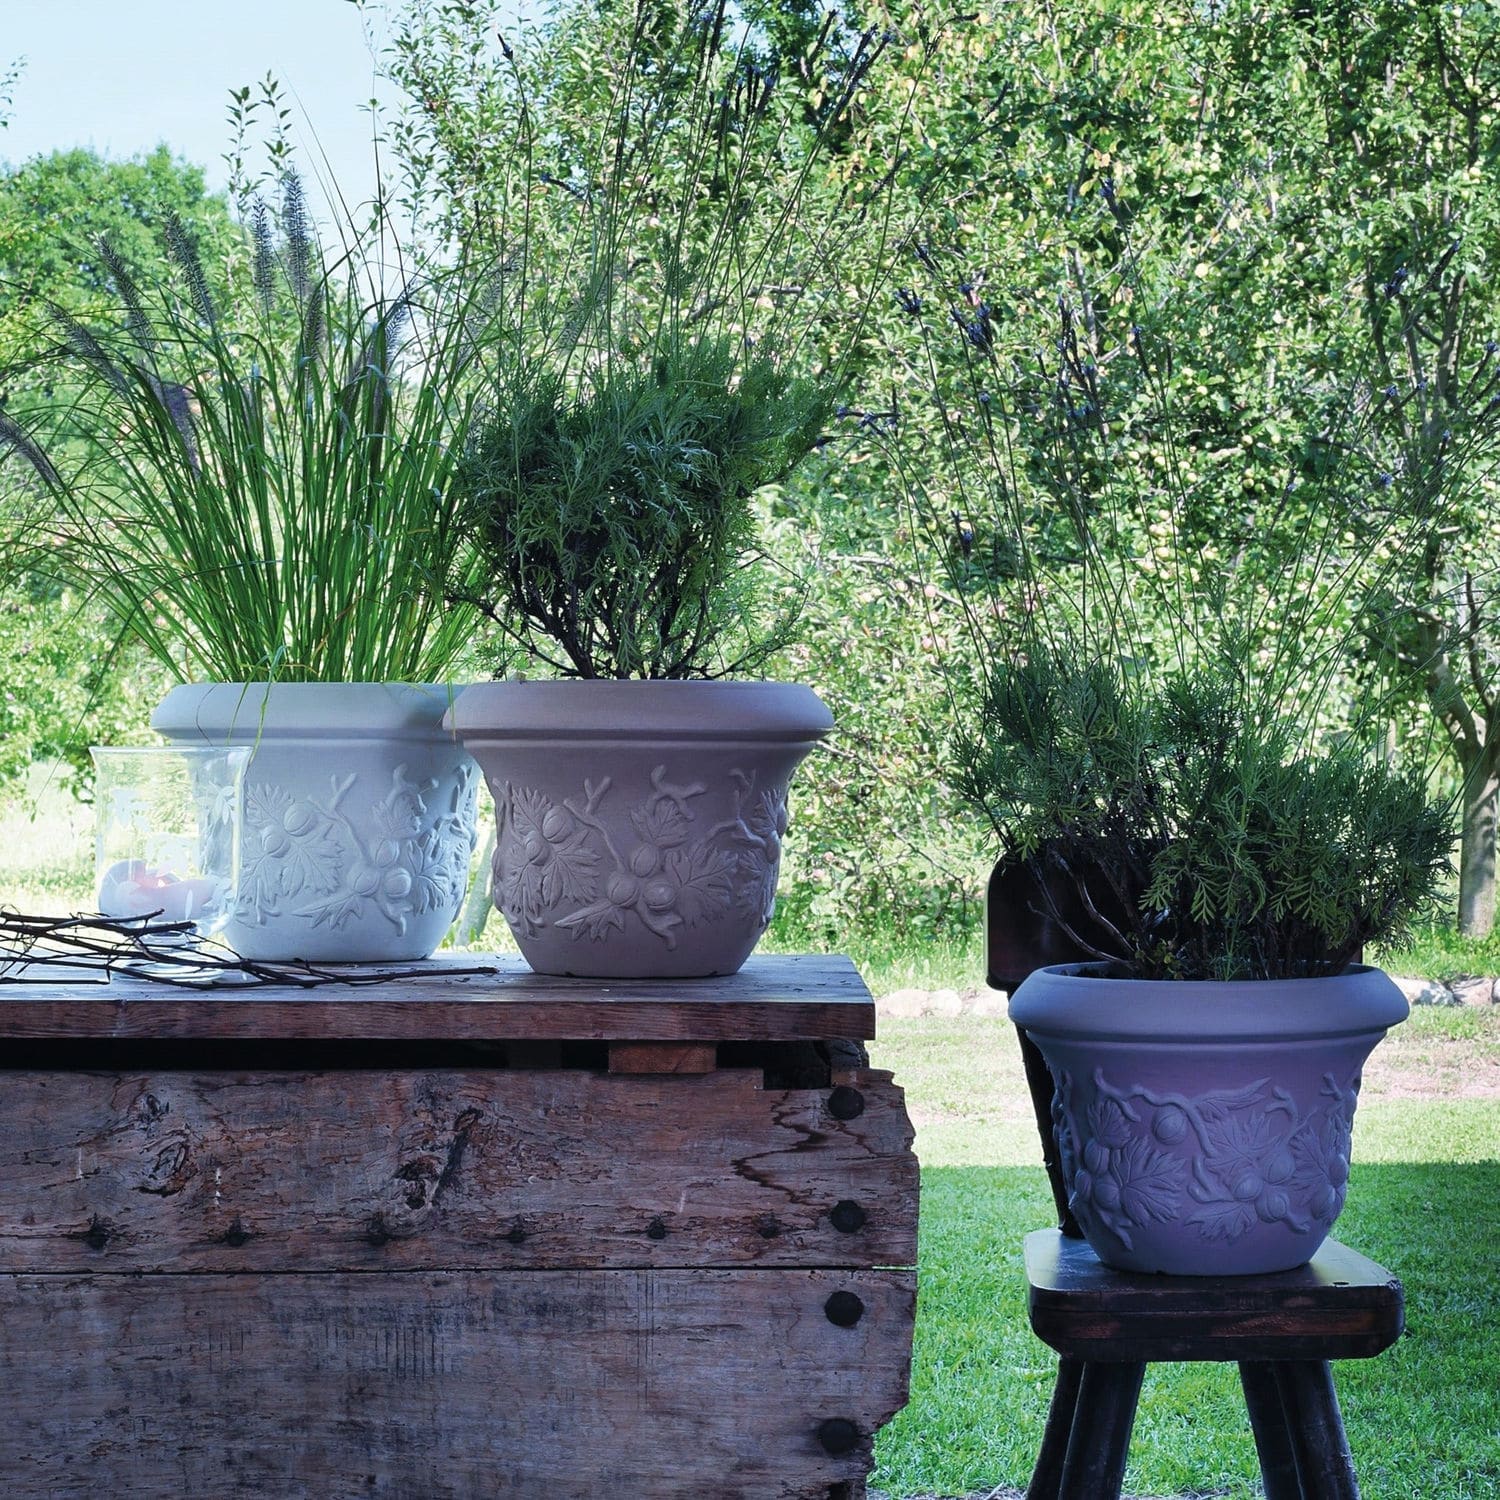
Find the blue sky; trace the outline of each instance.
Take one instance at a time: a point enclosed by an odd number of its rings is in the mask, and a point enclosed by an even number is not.
[[[364,37],[361,13],[347,0],[0,0],[0,68],[23,56],[27,66],[13,92],[8,129],[0,130],[0,161],[14,163],[50,150],[84,145],[117,159],[151,150],[161,142],[208,171],[210,186],[222,187],[226,171],[220,159],[230,140],[227,113],[229,88],[257,82],[269,70],[280,79],[294,107],[294,129],[305,171],[321,174],[320,146],[350,203],[369,197],[375,182],[371,119],[361,108],[377,91],[373,57]]]

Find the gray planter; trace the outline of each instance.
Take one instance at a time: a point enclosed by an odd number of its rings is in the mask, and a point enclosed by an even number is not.
[[[254,746],[246,777],[238,899],[223,939],[242,957],[263,961],[402,962],[425,958],[439,945],[462,905],[474,843],[477,769],[441,723],[455,690],[427,684],[249,684],[182,685],[169,693],[153,714],[152,726],[174,743]]]
[[[1388,1028],[1406,1018],[1408,1005],[1394,983],[1378,970],[1356,966],[1337,978],[1229,983],[1124,980],[1095,976],[1086,965],[1065,965],[1033,972],[1012,997],[1009,1015],[1039,1046],[1054,1080],[1053,1120],[1071,1207],[1095,1254],[1122,1270],[1184,1274],[1250,1274],[1292,1269],[1315,1254],[1343,1206],[1349,1173],[1350,1139],[1362,1065]]]
[[[526,960],[537,972],[608,978],[673,978],[731,974],[740,968],[771,920],[787,811],[787,788],[795,767],[833,726],[827,707],[807,687],[755,682],[547,681],[484,683],[465,689],[445,721],[482,767],[496,802],[497,824],[493,894]]]

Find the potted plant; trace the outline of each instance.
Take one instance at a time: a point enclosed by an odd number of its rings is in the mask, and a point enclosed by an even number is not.
[[[826,708],[808,687],[719,678],[762,662],[777,645],[777,631],[746,638],[745,554],[752,544],[754,492],[784,477],[817,440],[826,403],[815,387],[787,376],[770,359],[744,360],[719,344],[662,352],[650,367],[627,366],[597,375],[570,402],[554,389],[519,394],[476,435],[460,477],[476,541],[505,603],[485,607],[567,677],[474,685],[459,696],[448,721],[487,774],[497,809],[493,896],[529,963],[541,972],[654,977],[732,973],[740,967],[771,920],[791,772],[833,724]],[[739,635],[743,649],[726,652],[726,641]]]
[[[391,246],[357,236],[344,256],[329,262],[309,227],[299,179],[286,175],[277,217],[257,203],[244,253],[214,281],[181,226],[167,224],[170,264],[158,284],[141,286],[105,244],[122,314],[113,327],[87,328],[61,309],[52,309],[51,383],[68,398],[5,417],[0,437],[28,467],[43,504],[29,542],[32,560],[98,591],[120,625],[180,679],[151,720],[173,743],[250,744],[239,904],[224,937],[242,956],[268,960],[407,960],[431,953],[459,911],[472,850],[476,773],[441,721],[454,693],[446,681],[473,631],[473,615],[444,596],[461,592],[471,552],[460,534],[449,480],[477,400],[467,376],[476,354],[470,286],[460,274],[415,275],[395,290],[385,285]]]
[[[829,712],[808,687],[740,679],[763,670],[788,634],[789,611],[764,604],[766,569],[757,549],[757,504],[821,443],[841,382],[838,368],[806,369],[813,330],[855,341],[863,306],[842,314],[835,268],[851,206],[815,179],[882,44],[867,36],[843,59],[840,89],[822,105],[760,63],[758,17],[717,6],[688,12],[668,37],[651,7],[636,7],[618,52],[598,78],[605,125],[562,149],[529,133],[527,57],[507,51],[520,152],[502,215],[525,227],[527,269],[501,291],[509,333],[499,346],[487,416],[473,428],[457,477],[466,527],[488,571],[484,587],[470,596],[524,661],[527,679],[476,684],[461,694],[447,721],[484,769],[498,809],[492,893],[529,964],[543,972],[611,977],[679,977],[734,973],[771,920],[792,769],[833,726]],[[807,76],[833,65],[823,31]]]
[[[949,599],[974,651],[953,662],[964,718],[955,739],[958,788],[990,820],[1003,850],[991,891],[1009,906],[989,916],[1014,962],[1030,948],[1044,964],[1062,952],[1082,961],[1037,968],[1011,997],[1011,1018],[1039,1048],[1054,1081],[1052,1118],[1069,1208],[1101,1260],[1120,1269],[1195,1274],[1270,1272],[1302,1264],[1315,1252],[1344,1203],[1359,1072],[1371,1048],[1408,1010],[1394,983],[1359,961],[1366,945],[1399,938],[1445,880],[1452,837],[1449,808],[1344,696],[1361,591],[1427,520],[1375,508],[1348,431],[1325,432],[1314,463],[1299,453],[1298,478],[1235,532],[1239,551],[1223,564],[1188,539],[1182,480],[1196,437],[1164,401],[1164,366],[1138,325],[1111,339],[1102,296],[1084,325],[1066,299],[1047,355],[1030,368],[1001,357],[999,316],[982,303],[959,318],[965,350],[947,406],[948,474],[964,478],[963,510],[895,450],[945,558]]]

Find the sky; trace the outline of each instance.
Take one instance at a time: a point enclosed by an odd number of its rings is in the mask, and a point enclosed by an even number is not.
[[[323,155],[350,204],[370,198],[376,181],[371,119],[363,108],[374,95],[390,99],[390,85],[376,85],[374,61],[359,10],[347,0],[0,0],[0,74],[17,58],[26,62],[12,95],[8,127],[0,131],[0,161],[15,164],[37,154],[84,145],[112,158],[127,158],[167,143],[175,153],[206,169],[211,189],[225,186],[226,170],[221,158],[231,140],[227,117],[230,88],[257,83],[269,70],[280,80],[293,107],[293,133],[306,176],[323,175]]]

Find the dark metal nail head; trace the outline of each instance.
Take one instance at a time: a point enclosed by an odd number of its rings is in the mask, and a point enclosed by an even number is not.
[[[839,1290],[830,1295],[825,1304],[825,1312],[830,1322],[840,1327],[852,1327],[860,1321],[865,1309],[862,1299],[856,1294],[847,1290]]]
[[[822,1422],[817,1429],[817,1439],[823,1448],[830,1456],[837,1457],[845,1455],[855,1450],[861,1442],[861,1433],[856,1424],[845,1418],[831,1418]]]
[[[865,1111],[865,1099],[860,1090],[846,1085],[840,1085],[833,1089],[828,1100],[828,1109],[833,1118],[842,1121],[853,1120]]]
[[[829,1217],[833,1226],[838,1232],[848,1234],[858,1232],[867,1223],[867,1215],[859,1204],[851,1200],[841,1200],[830,1212]]]

